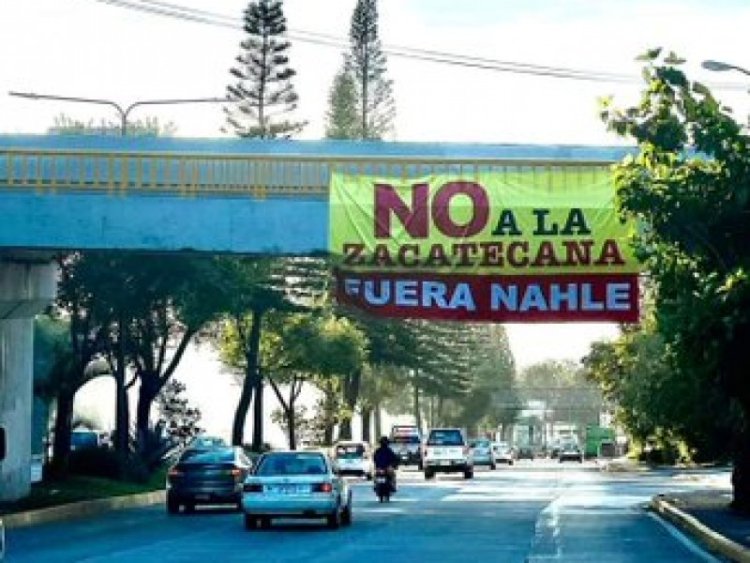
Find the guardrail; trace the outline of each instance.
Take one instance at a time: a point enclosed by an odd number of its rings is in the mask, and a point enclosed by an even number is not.
[[[184,196],[207,194],[245,195],[255,197],[277,196],[292,197],[323,197],[327,195],[331,171],[335,170],[353,174],[413,178],[439,173],[453,173],[470,177],[481,172],[499,172],[504,174],[537,173],[552,177],[551,171],[565,171],[564,176],[574,183],[583,179],[594,169],[607,168],[612,162],[571,160],[493,159],[477,159],[374,157],[291,156],[137,152],[104,152],[88,150],[58,150],[0,149],[0,188],[30,188],[41,191],[74,190],[99,191],[109,193],[148,192],[161,193],[168,192]]]

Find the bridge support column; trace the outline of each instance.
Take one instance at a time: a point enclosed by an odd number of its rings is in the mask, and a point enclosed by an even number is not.
[[[54,264],[45,259],[26,254],[0,254],[0,425],[6,428],[7,442],[7,456],[0,464],[0,501],[13,501],[27,495],[30,489],[33,383],[33,317],[44,309],[54,297],[56,285],[56,269]]]

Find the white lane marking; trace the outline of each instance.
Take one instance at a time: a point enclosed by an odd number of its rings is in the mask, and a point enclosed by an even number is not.
[[[660,524],[666,529],[668,533],[684,546],[692,553],[704,561],[714,563],[719,563],[722,561],[715,557],[701,547],[670,523],[650,512],[646,512],[648,516]]]

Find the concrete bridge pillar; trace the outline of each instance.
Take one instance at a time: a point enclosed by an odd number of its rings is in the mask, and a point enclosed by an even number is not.
[[[33,386],[33,317],[44,309],[54,298],[56,286],[56,267],[49,259],[38,255],[22,253],[11,254],[1,253],[0,258],[0,426],[5,427],[7,438],[7,456],[0,464],[0,501],[13,501],[27,495],[30,489],[30,482]]]

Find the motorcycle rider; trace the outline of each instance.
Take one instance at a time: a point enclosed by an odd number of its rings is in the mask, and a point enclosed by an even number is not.
[[[392,490],[396,492],[396,472],[400,459],[390,447],[388,438],[384,436],[379,439],[379,447],[375,450],[373,458],[376,471],[381,470],[385,471],[390,481]]]

